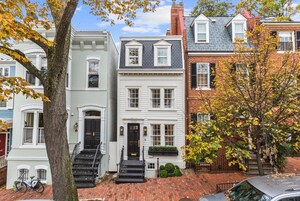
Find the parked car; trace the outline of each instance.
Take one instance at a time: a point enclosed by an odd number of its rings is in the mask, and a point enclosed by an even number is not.
[[[293,175],[289,174],[281,175],[283,174],[277,175],[272,175],[253,177],[245,180],[235,185],[230,189],[224,192],[211,195],[205,196],[199,199],[199,201],[300,201],[300,176]]]

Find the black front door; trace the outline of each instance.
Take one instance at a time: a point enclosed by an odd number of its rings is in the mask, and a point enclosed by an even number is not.
[[[84,149],[96,149],[98,145],[100,142],[100,119],[85,119],[85,125],[84,142]]]
[[[140,134],[139,136],[140,130],[140,125],[138,124],[128,124],[128,160],[139,160],[140,148]]]

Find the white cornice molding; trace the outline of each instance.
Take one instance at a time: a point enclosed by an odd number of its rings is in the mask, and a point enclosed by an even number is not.
[[[174,36],[140,36],[124,37],[120,37],[120,41],[137,40],[137,41],[142,40],[147,40],[145,41],[150,40],[151,41],[156,40],[162,40],[160,39],[169,40],[182,40],[182,36],[176,35],[172,35]]]

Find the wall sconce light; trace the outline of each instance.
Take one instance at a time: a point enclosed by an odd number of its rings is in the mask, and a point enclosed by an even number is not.
[[[147,136],[147,127],[145,125],[143,128],[143,135],[146,136]]]
[[[76,122],[73,127],[76,133],[77,131],[78,133],[78,123]]]
[[[123,136],[124,134],[124,127],[122,126],[120,126],[120,135]]]

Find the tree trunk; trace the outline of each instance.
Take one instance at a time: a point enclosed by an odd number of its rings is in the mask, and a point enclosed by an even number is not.
[[[256,146],[257,150],[256,154],[258,167],[258,171],[260,176],[263,176],[264,174],[263,166],[262,163],[260,151],[261,147],[260,142],[258,142]]]
[[[74,201],[78,200],[77,190],[74,179],[72,169],[67,134],[66,121],[67,123],[68,114],[66,108],[66,90],[65,81],[68,63],[68,59],[70,39],[70,28],[69,33],[65,43],[62,47],[53,49],[53,52],[48,55],[48,70],[47,79],[44,84],[44,93],[51,101],[44,103],[44,117],[45,141],[51,172],[53,184],[52,183],[53,199],[56,201]]]

